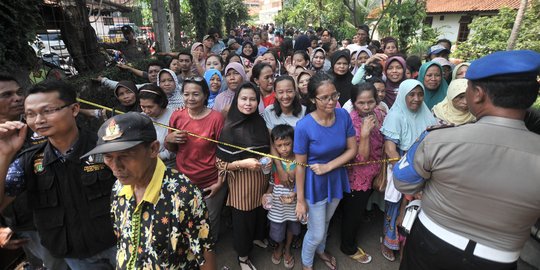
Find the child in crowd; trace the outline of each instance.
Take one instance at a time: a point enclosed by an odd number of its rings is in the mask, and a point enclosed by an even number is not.
[[[281,179],[278,175],[275,165],[273,169],[273,176],[268,191],[263,197],[263,207],[269,209],[268,218],[270,221],[270,236],[272,240],[279,243],[272,254],[272,262],[277,265],[281,263],[282,257],[285,268],[292,269],[295,263],[294,258],[291,252],[291,244],[294,236],[300,234],[300,225],[295,214],[296,204],[296,195],[294,191],[295,176],[294,172],[296,167],[296,163],[280,161],[280,163],[287,176],[287,179]],[[295,157],[293,151],[294,131],[293,127],[286,125],[276,125],[271,132],[271,138],[273,145],[280,157],[289,160],[294,160]]]

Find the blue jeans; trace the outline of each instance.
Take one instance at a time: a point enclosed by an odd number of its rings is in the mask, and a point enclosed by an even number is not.
[[[308,209],[308,214],[307,231],[303,241],[302,250],[302,262],[305,267],[313,267],[314,256],[316,251],[319,255],[325,251],[327,234],[329,223],[339,203],[340,199],[333,199],[330,203],[325,199],[313,204],[307,201]]]
[[[112,247],[94,255],[90,257],[82,259],[70,258],[64,258],[65,261],[72,270],[111,270],[115,269],[116,261],[116,254],[117,250],[116,245]]]

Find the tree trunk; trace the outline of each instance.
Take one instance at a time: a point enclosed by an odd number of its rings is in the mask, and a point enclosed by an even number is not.
[[[170,52],[170,46],[168,33],[167,28],[167,20],[165,7],[164,0],[151,0],[151,4],[153,23],[153,28],[155,32],[156,38],[157,50],[160,52]]]
[[[512,30],[510,37],[508,41],[507,49],[508,51],[513,50],[518,38],[519,34],[520,27],[522,22],[527,5],[527,0],[521,0],[520,4]]]
[[[178,0],[169,0],[169,8],[170,28],[170,32],[172,40],[172,50],[175,51],[179,51],[181,47],[181,26],[180,19],[181,21],[180,14],[180,5]]]
[[[61,32],[63,39],[70,54],[73,59],[75,68],[80,72],[93,71],[101,71],[105,66],[105,60],[103,55],[99,52],[99,48],[97,42],[97,37],[95,31],[89,23],[88,14],[84,0],[74,0],[72,1],[66,0],[62,2],[63,4],[63,15],[65,19],[61,23]]]

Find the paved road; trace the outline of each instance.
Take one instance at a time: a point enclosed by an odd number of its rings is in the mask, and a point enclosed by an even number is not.
[[[337,257],[338,269],[387,270],[395,270],[399,269],[399,256],[396,262],[390,262],[384,258],[380,252],[380,237],[382,233],[383,215],[380,211],[374,210],[372,219],[364,224],[358,236],[358,240],[365,252],[372,255],[373,259],[371,263],[367,264],[360,264],[344,255],[339,249],[339,231],[340,221],[339,217],[334,217],[330,226],[330,235],[328,239],[328,243],[327,250]],[[230,228],[224,228],[221,233],[220,240],[217,246],[218,264],[220,270],[225,265],[231,269],[241,269],[237,263],[232,241],[232,232]],[[271,261],[271,248],[265,249],[254,247],[251,257],[253,263],[259,270],[278,269],[285,269],[284,264],[277,265],[273,265]],[[527,249],[522,252],[532,258],[536,258],[536,262],[540,256],[540,244],[534,240],[530,240],[528,244],[536,247]],[[532,266],[520,260],[518,264],[518,270],[538,270],[540,265]],[[302,269],[300,255],[300,250],[294,250],[293,254],[295,257],[296,263],[294,269]],[[328,269],[321,261],[316,259],[314,268],[323,270]]]

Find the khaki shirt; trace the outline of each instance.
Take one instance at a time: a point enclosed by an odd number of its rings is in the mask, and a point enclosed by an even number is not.
[[[474,241],[493,248],[509,251],[520,251],[529,236],[530,229],[540,215],[540,136],[528,131],[522,121],[499,117],[488,116],[482,118],[476,123],[457,127],[435,130],[423,135],[394,168],[394,182],[397,189],[406,194],[413,194],[423,190],[422,203],[422,211],[440,226]]]

